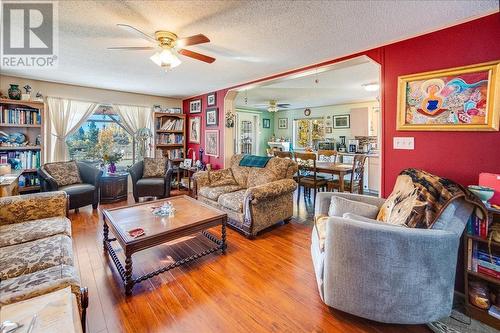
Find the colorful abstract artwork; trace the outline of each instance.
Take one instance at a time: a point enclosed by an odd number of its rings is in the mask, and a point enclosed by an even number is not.
[[[499,106],[498,101],[499,97],[498,70],[499,62],[498,62],[405,76],[399,77],[398,96],[399,100],[398,121],[398,130],[499,130]]]

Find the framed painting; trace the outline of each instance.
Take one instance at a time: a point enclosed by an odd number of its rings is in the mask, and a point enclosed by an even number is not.
[[[263,118],[263,128],[270,128],[270,119]]]
[[[190,104],[190,113],[201,113],[202,107],[202,101],[201,99],[198,99],[190,101],[189,106]]]
[[[210,108],[207,108],[206,111],[206,125],[209,126],[217,126],[218,124],[218,108],[214,107]]]
[[[190,117],[189,120],[189,143],[194,143],[199,144],[201,140],[200,141],[201,131],[201,117]]]
[[[397,130],[442,131],[499,131],[500,95],[499,69],[500,61],[486,63],[403,76],[398,77],[398,107]]]
[[[281,129],[288,129],[288,118],[279,118],[278,121],[278,128]]]
[[[219,130],[206,130],[205,133],[205,155],[209,156],[218,157],[219,155]]]
[[[214,92],[207,95],[207,106],[215,106],[216,104],[216,92]]]
[[[350,128],[350,115],[348,114],[344,115],[337,115],[333,116],[333,128],[342,129],[346,129]]]

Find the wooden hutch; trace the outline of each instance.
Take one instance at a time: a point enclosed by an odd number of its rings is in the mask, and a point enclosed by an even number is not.
[[[164,156],[175,162],[180,162],[184,160],[186,152],[186,144],[187,140],[186,133],[186,116],[183,114],[160,112],[154,112],[155,130],[155,157]]]

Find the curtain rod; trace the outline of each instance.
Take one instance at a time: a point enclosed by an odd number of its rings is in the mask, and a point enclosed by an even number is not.
[[[92,103],[97,104],[100,106],[108,107],[112,107],[114,105],[118,105],[118,106],[122,105],[127,106],[139,107],[152,108],[152,106],[138,105],[130,104],[110,103],[106,103],[88,100],[73,98],[69,98],[54,96],[47,96],[47,98],[62,99],[77,101],[82,102]]]

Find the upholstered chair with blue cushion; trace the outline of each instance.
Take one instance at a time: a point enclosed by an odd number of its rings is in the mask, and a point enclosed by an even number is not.
[[[313,228],[311,250],[314,268],[321,299],[329,306],[358,316],[385,323],[414,324],[428,323],[450,315],[452,307],[457,259],[460,238],[474,207],[463,199],[454,200],[445,209],[431,229],[418,229],[384,223],[375,220],[378,210],[384,203],[384,199],[355,194],[328,192],[318,193],[315,209],[315,227]],[[343,198],[337,201],[345,207],[332,213],[331,203],[334,197]]]

